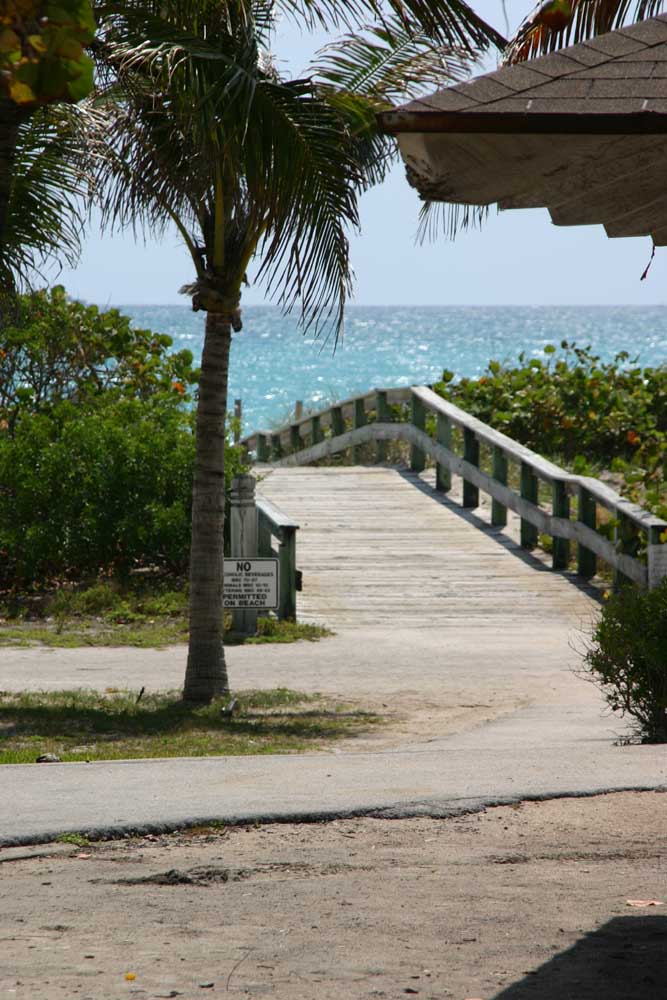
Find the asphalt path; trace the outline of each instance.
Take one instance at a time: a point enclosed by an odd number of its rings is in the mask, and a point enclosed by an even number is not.
[[[70,831],[107,836],[156,831],[211,819],[231,823],[322,818],[369,814],[382,816],[449,815],[504,802],[630,789],[667,789],[667,746],[620,746],[615,739],[625,726],[605,713],[601,694],[573,671],[579,663],[578,630],[542,629],[538,637],[525,631],[500,639],[493,629],[480,629],[471,642],[469,631],[451,628],[444,632],[397,630],[352,630],[316,644],[243,647],[229,650],[230,675],[236,688],[287,686],[406,706],[400,745],[387,745],[380,733],[364,746],[311,754],[4,766],[0,771],[0,845],[38,843]],[[86,687],[173,688],[181,683],[185,658],[182,646],[166,650],[3,650],[0,655],[0,689]]]

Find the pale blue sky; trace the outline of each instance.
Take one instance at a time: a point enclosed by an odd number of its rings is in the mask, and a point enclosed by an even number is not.
[[[402,166],[397,166],[385,184],[367,193],[362,200],[362,232],[351,239],[352,260],[356,276],[355,302],[362,304],[660,304],[666,302],[667,251],[659,248],[646,281],[639,280],[650,256],[650,239],[609,239],[601,227],[555,228],[544,209],[494,213],[482,230],[461,234],[453,243],[442,237],[430,244],[415,245],[419,199],[404,178]],[[93,229],[86,243],[80,264],[75,271],[64,270],[58,278],[74,296],[100,304],[184,304],[187,300],[178,294],[179,286],[192,278],[192,266],[175,233],[160,243],[135,243],[131,234],[103,238]],[[291,26],[276,41],[276,56],[298,72],[305,65],[316,44]],[[500,0],[471,0],[480,14],[504,32],[505,27]],[[507,0],[511,29],[519,23],[528,8],[518,0]],[[244,304],[259,304],[265,301],[261,287],[252,287],[244,292]]]

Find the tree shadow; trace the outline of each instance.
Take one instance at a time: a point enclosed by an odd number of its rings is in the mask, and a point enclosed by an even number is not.
[[[529,550],[523,548],[501,527],[491,525],[489,521],[480,516],[475,510],[462,507],[461,503],[436,489],[417,474],[408,469],[397,469],[399,475],[417,489],[436,503],[446,508],[458,517],[482,532],[516,558],[520,559],[524,564],[539,572],[546,573],[557,573],[578,590],[598,603],[602,603],[602,591],[586,579],[571,571],[558,570],[554,571],[543,558],[539,558]]]
[[[527,974],[525,978],[496,994],[493,1000],[597,1000],[656,1000],[667,995],[667,916],[628,916],[614,918],[576,942],[571,948],[558,954],[534,972]]]
[[[171,702],[156,706],[137,706],[132,711],[110,706],[51,705],[47,704],[30,706],[0,705],[0,745],[12,739],[28,736],[47,738],[78,740],[93,737],[100,743],[112,743],[120,740],[216,732],[230,736],[287,737],[309,740],[340,737],[351,733],[350,724],[355,723],[361,728],[374,725],[377,717],[372,713],[361,710],[340,711],[306,707],[279,711],[269,708],[249,708],[229,716],[221,713],[219,704],[202,709],[175,699]]]

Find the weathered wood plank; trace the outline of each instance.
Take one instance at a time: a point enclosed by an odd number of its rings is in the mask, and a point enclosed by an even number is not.
[[[613,543],[603,538],[592,528],[581,522],[568,521],[551,515],[526,498],[518,495],[510,488],[498,482],[482,470],[433,440],[424,432],[410,424],[379,424],[375,423],[346,433],[338,438],[325,440],[315,447],[307,448],[298,454],[286,456],[275,464],[280,467],[287,466],[308,465],[355,445],[378,439],[403,440],[418,447],[430,457],[487,494],[520,517],[525,523],[533,528],[535,534],[545,534],[576,541],[604,559],[613,568],[617,568],[636,582],[645,585],[647,574],[645,566],[630,557],[617,552]],[[561,483],[569,485],[575,477],[564,474]]]
[[[441,622],[463,627],[525,630],[528,624],[559,623],[564,628],[576,627],[595,608],[591,598],[562,574],[551,573],[543,556],[522,553],[518,544],[518,519],[510,514],[507,536],[481,519],[488,516],[488,505],[477,514],[461,510],[458,485],[453,500],[435,491],[435,470],[418,475],[388,467],[284,467],[271,471],[258,487],[264,496],[299,520],[298,566],[304,571],[305,588],[298,596],[299,619],[328,623],[335,628],[383,625],[400,621],[429,628]]]

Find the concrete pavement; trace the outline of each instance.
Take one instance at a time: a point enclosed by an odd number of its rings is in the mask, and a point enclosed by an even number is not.
[[[398,629],[346,632],[318,644],[243,647],[229,650],[231,680],[236,687],[286,685],[358,697],[380,697],[410,706],[404,746],[367,743],[370,749],[296,755],[7,766],[0,769],[0,845],[40,842],[66,832],[117,834],[156,830],[202,820],[244,822],[368,814],[386,815],[445,815],[506,801],[567,795],[588,795],[610,790],[667,788],[667,746],[616,746],[614,740],[624,724],[604,714],[600,693],[571,672],[578,661],[570,633],[547,629],[538,650],[528,636],[515,635],[511,650],[498,645],[490,631],[478,634],[472,653],[470,638],[454,628],[443,632]],[[184,649],[162,650],[3,650],[0,659],[0,688],[93,686],[174,687],[182,680]]]

